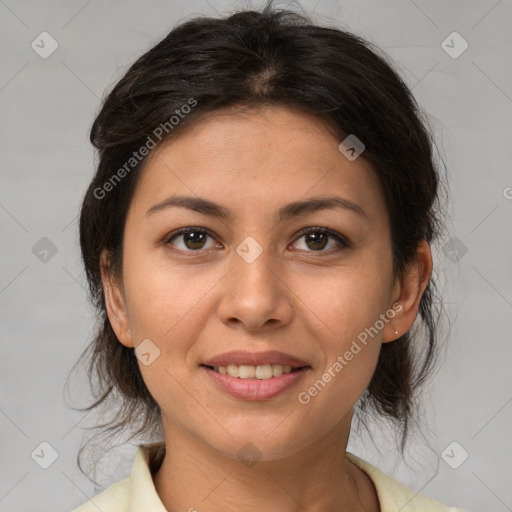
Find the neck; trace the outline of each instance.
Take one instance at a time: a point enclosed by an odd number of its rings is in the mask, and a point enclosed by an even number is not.
[[[154,477],[155,489],[168,512],[182,510],[193,512],[219,512],[227,510],[297,512],[350,511],[379,512],[378,498],[374,487],[369,477],[345,458],[350,425],[338,425],[322,438],[296,453],[274,460],[259,460],[258,449],[248,447],[238,454],[224,454],[173,424],[164,422],[166,453],[162,463]]]

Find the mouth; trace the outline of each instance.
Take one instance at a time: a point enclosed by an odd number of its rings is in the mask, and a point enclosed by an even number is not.
[[[225,366],[214,366],[202,364],[202,366],[215,372],[232,377],[242,379],[250,379],[267,380],[280,377],[284,374],[287,374],[311,368],[309,365],[300,366],[296,366],[277,364],[249,365],[238,364],[232,364]]]
[[[262,401],[276,398],[287,390],[292,389],[310,372],[312,366],[296,366],[266,363],[259,365],[242,365],[230,364],[226,366],[216,366],[203,364],[199,366],[211,380],[215,387],[221,391],[237,399],[247,401]]]
[[[217,355],[212,358],[201,361],[199,366],[218,389],[238,399],[252,401],[273,399],[296,386],[313,368],[307,361],[290,354],[274,350],[262,352],[252,352],[244,350],[236,350]]]

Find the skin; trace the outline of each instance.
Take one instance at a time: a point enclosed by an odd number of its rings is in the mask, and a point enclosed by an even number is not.
[[[411,327],[433,266],[428,243],[419,243],[416,258],[401,281],[393,274],[389,221],[383,194],[373,169],[362,156],[351,162],[337,149],[340,142],[318,119],[284,107],[268,107],[239,114],[229,111],[217,112],[151,153],[135,192],[125,224],[122,275],[116,277],[107,271],[108,254],[102,255],[104,285],[109,318],[121,344],[134,348],[147,338],[159,348],[161,354],[148,366],[138,362],[146,385],[161,408],[167,454],[154,479],[155,487],[167,511],[196,509],[200,511],[380,511],[376,490],[368,476],[345,458],[354,406],[366,389],[375,369],[381,344],[393,341]],[[220,391],[199,365],[208,358],[237,348],[258,352],[275,349],[306,360],[312,368],[298,383],[271,400],[245,401]],[[296,399],[299,392],[308,390],[366,328],[371,326],[398,301],[402,310],[305,406]],[[343,208],[322,209],[276,223],[273,217],[282,205],[310,198],[337,195],[362,207],[364,216]],[[147,215],[147,209],[174,194],[207,198],[232,211],[233,219],[220,219],[175,206]],[[326,227],[351,240],[347,247],[327,236],[327,243],[298,233],[302,228]],[[235,250],[247,236],[254,238],[264,251],[251,264],[241,258]],[[212,234],[199,242],[181,234],[169,241],[176,228],[201,226]],[[255,464],[247,467],[236,455],[248,442],[257,447],[261,456]]]

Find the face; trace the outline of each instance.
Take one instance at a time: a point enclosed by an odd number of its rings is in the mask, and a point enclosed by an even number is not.
[[[164,430],[180,429],[211,448],[232,458],[249,441],[258,448],[264,461],[284,457],[322,440],[332,430],[348,428],[353,407],[370,382],[382,343],[396,338],[415,317],[414,304],[410,316],[391,308],[397,299],[409,300],[393,273],[389,222],[382,191],[372,167],[362,156],[350,162],[338,149],[340,142],[318,120],[285,108],[268,108],[239,115],[227,112],[215,114],[175,140],[153,151],[136,188],[126,221],[124,238],[122,280],[117,282],[120,290],[106,286],[109,317],[121,344],[140,348],[139,367],[149,390],[161,408]],[[244,379],[222,374],[203,365],[231,351],[249,352],[223,361],[250,367],[230,369],[244,374],[259,363],[259,378],[275,371],[276,377]],[[270,350],[302,361],[294,363],[298,370],[280,375],[279,363],[287,363]],[[171,204],[170,197],[194,199],[195,206],[182,200],[181,205]],[[313,199],[335,199],[330,204],[304,203]],[[254,354],[265,356],[261,360],[251,359]]]

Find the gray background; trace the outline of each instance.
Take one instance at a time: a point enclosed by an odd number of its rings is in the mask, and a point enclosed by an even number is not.
[[[88,141],[88,131],[103,94],[139,55],[165,35],[176,23],[197,14],[218,15],[245,5],[241,2],[198,1],[26,1],[0,0],[1,56],[0,102],[2,119],[2,185],[0,191],[1,250],[0,297],[2,335],[0,424],[1,428],[0,511],[68,511],[129,472],[136,448],[134,442],[107,457],[96,488],[79,472],[75,461],[88,419],[65,404],[85,406],[88,393],[85,381],[75,382],[65,394],[64,385],[71,368],[88,341],[95,323],[92,308],[87,304],[84,274],[80,265],[76,218],[80,200],[93,171],[94,155]],[[395,476],[414,489],[445,502],[475,511],[512,511],[510,419],[512,415],[511,356],[511,252],[512,184],[510,147],[512,112],[512,76],[508,58],[512,51],[511,1],[368,1],[304,0],[301,5],[320,23],[348,28],[382,47],[393,58],[422,106],[430,113],[438,143],[448,167],[451,196],[449,238],[435,247],[435,262],[444,281],[445,304],[455,324],[443,366],[424,394],[427,429],[413,439],[404,464],[396,457],[389,436],[375,434],[373,444],[363,437],[351,440],[350,449]],[[55,52],[44,60],[30,45],[45,30],[59,43]],[[443,47],[442,42],[456,30],[470,46],[456,59],[447,53],[461,50],[462,40],[449,38]],[[46,470],[39,465],[51,462],[52,450],[40,442],[47,441],[59,456]],[[461,462],[466,452],[470,455],[457,469],[451,468]]]

